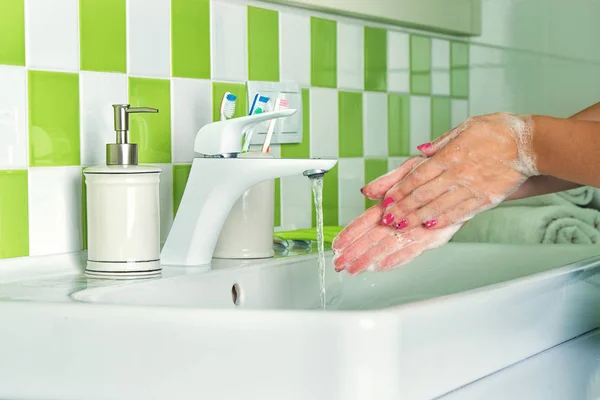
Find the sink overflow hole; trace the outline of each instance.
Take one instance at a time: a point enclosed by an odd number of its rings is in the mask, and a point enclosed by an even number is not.
[[[241,294],[241,290],[238,284],[236,282],[232,287],[231,291],[233,304],[234,303],[237,306],[239,306],[240,302]]]

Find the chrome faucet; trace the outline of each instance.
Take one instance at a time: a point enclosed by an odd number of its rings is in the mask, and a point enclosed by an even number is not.
[[[221,229],[233,205],[242,194],[251,187],[263,181],[293,175],[323,175],[336,165],[337,159],[290,159],[236,158],[241,151],[241,132],[258,123],[277,118],[287,117],[295,113],[296,109],[287,109],[222,121],[219,121],[206,125],[197,133],[194,144],[194,150],[197,156],[193,161],[191,170],[183,196],[169,234],[161,253],[161,263],[165,266],[204,266],[210,264]]]

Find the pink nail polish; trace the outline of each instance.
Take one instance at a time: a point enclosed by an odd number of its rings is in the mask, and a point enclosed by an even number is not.
[[[399,230],[407,227],[408,223],[408,221],[404,218],[397,223],[395,227]]]
[[[428,149],[432,147],[432,145],[429,141],[428,143],[420,144],[422,145],[417,146],[417,149],[420,151]]]
[[[393,215],[391,213],[389,214],[384,215],[381,222],[382,222],[382,224],[387,226],[391,224],[394,220],[395,219]]]
[[[425,222],[424,226],[427,228],[431,228],[437,225],[437,221],[434,219],[435,220],[430,220]]]
[[[392,197],[388,197],[384,199],[382,203],[382,206],[385,208],[389,207],[390,205],[394,203],[394,199]]]

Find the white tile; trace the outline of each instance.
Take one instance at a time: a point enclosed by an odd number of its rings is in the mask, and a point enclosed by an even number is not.
[[[415,96],[411,96],[410,101],[410,151],[412,155],[418,155],[420,154],[416,148],[419,145],[431,141],[431,97]]]
[[[61,70],[74,71],[79,70],[79,25],[78,0],[29,0],[25,2],[26,34],[26,62],[28,67],[40,69]]]
[[[106,144],[115,142],[116,138],[114,129],[113,104],[124,104],[128,103],[127,78],[126,74],[80,71],[80,105],[81,127],[81,161],[83,165],[105,164],[106,156]]]
[[[310,33],[310,18],[306,15],[302,15],[289,12],[279,12],[280,41],[280,80],[283,82],[295,82],[302,86],[310,86],[310,67],[311,59],[310,42],[311,38]]]
[[[160,175],[159,193],[160,203],[160,230],[161,246],[165,242],[169,233],[173,219],[173,173],[172,164],[155,164],[156,167],[161,168],[162,171]]]
[[[450,42],[447,40],[432,38],[431,43],[431,63],[433,69],[446,70],[450,70]]]
[[[450,95],[450,70],[443,71],[439,70],[433,70],[431,76],[431,89],[433,95],[442,95],[446,96]]]
[[[7,169],[22,168],[28,165],[27,161],[28,147],[27,103],[26,98],[27,93],[26,78],[26,71],[25,67],[17,67],[0,65],[0,169]]]
[[[469,117],[468,112],[468,100],[452,99],[451,102],[451,124],[453,128],[457,126],[464,121]]]
[[[281,230],[289,230],[309,228],[312,226],[312,199],[310,182],[306,177],[298,175],[285,177],[281,179]]]
[[[336,89],[316,88],[310,88],[310,155],[314,158],[323,158],[332,157],[337,158],[339,153],[338,130],[338,93]]]
[[[410,91],[409,68],[409,36],[407,33],[395,31],[388,31],[387,41],[388,73],[388,92],[394,92],[407,93]]]
[[[388,157],[388,114],[387,93],[363,92],[363,135],[364,157]]]
[[[128,19],[128,36],[127,40],[128,50],[128,71],[130,75],[156,77],[170,77],[170,0],[129,0],[127,13]]]
[[[396,169],[406,161],[410,157],[391,157],[389,158],[388,159],[388,171],[391,171]]]
[[[433,38],[431,42],[432,72],[431,83],[432,81],[432,94],[437,95],[450,95],[450,41]]]
[[[81,198],[82,170],[79,166],[73,167],[38,167],[29,169],[29,224],[30,256],[52,254],[76,251],[80,250],[82,245],[81,224]]]
[[[365,208],[365,198],[360,191],[364,184],[364,158],[343,158],[339,160],[339,183],[339,221],[340,225],[346,225],[361,214]]]
[[[212,44],[211,49],[212,71],[212,76],[213,80],[219,80],[241,82],[245,82],[247,78],[247,7],[242,4],[232,4],[221,2],[211,2],[211,36]]]
[[[210,80],[173,78],[171,88],[172,141],[173,157],[173,163],[190,163],[194,157],[194,140],[197,132],[205,125],[212,122],[212,110],[211,106],[212,92],[212,86]]]
[[[338,22],[337,25],[337,66],[338,88],[342,89],[363,90],[364,86],[364,27],[360,25]]]

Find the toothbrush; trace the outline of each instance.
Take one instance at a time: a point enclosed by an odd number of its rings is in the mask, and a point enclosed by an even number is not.
[[[229,92],[225,92],[222,99],[220,106],[220,117],[222,122],[229,118],[232,118],[235,112],[236,102],[237,97]]]
[[[254,111],[257,101],[259,97],[259,95],[260,94],[256,93],[253,99],[253,101],[248,115],[252,115]]]
[[[263,113],[266,111],[267,105],[270,100],[270,98],[266,96],[259,96],[258,100],[258,104],[251,111],[251,115],[254,115]],[[252,136],[256,128],[252,127],[246,132],[245,137],[244,143],[242,151],[244,153],[249,151]],[[256,95],[255,98],[256,100]]]
[[[265,141],[262,148],[262,152],[268,153],[270,148],[270,144],[274,132],[276,120],[274,119],[269,122],[269,124]],[[274,111],[279,111],[288,108],[288,101],[278,96],[277,100],[275,104],[275,108]]]

